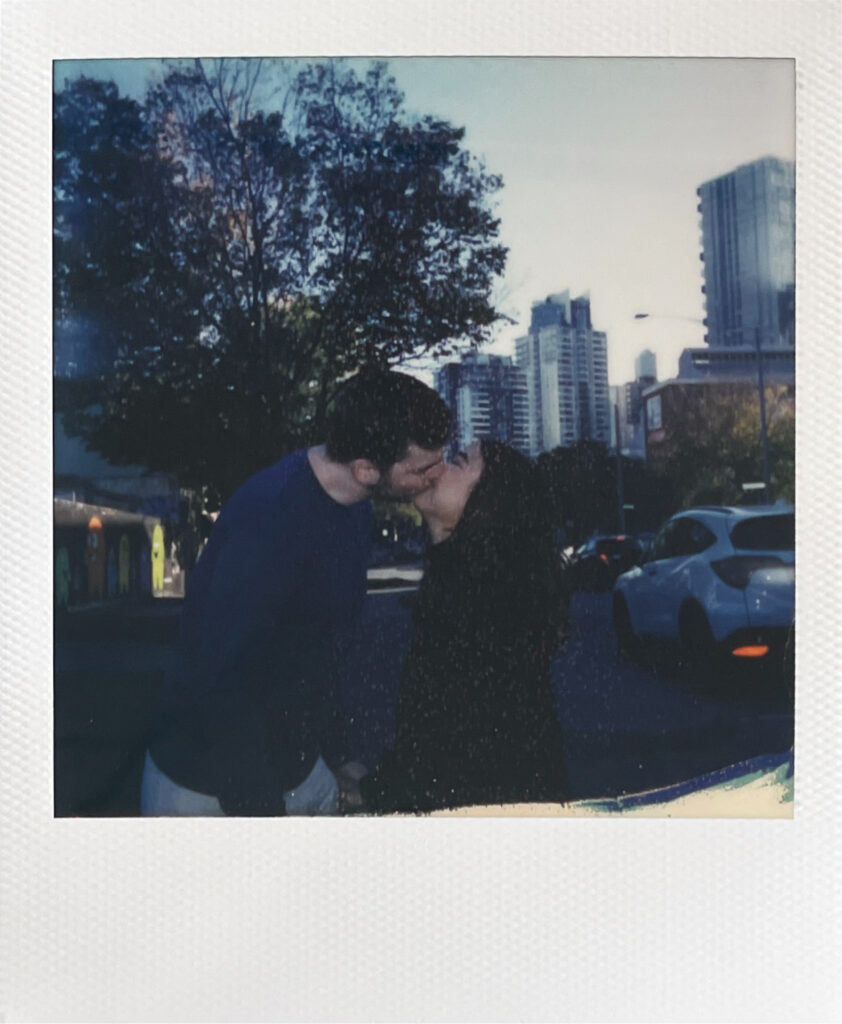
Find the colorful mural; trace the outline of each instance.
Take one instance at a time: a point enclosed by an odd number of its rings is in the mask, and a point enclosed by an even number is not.
[[[131,562],[130,547],[130,543],[127,535],[123,532],[119,542],[118,571],[118,591],[121,596],[130,593],[130,566]]]
[[[87,569],[87,584],[89,600],[102,600],[105,592],[106,559],[104,541],[104,533],[102,523],[98,516],[92,516],[88,524],[87,544],[85,561]]]
[[[154,527],[152,540],[151,557],[152,589],[154,593],[158,593],[163,590],[164,582],[164,533],[160,523]]]
[[[54,499],[54,602],[57,608],[69,608],[92,602],[117,599],[128,596],[152,595],[152,542],[157,526],[159,567],[156,571],[159,594],[163,588],[164,566],[164,530],[156,518],[141,514],[95,506],[67,499]]]

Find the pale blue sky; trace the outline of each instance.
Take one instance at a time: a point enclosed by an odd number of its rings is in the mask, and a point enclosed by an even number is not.
[[[703,182],[762,156],[795,159],[795,63],[784,59],[410,57],[388,61],[411,112],[436,114],[466,128],[466,146],[506,181],[498,197],[502,241],[510,247],[507,270],[496,297],[501,308],[519,323],[501,330],[491,350],[511,353],[513,340],[528,329],[531,302],[569,288],[572,294],[590,291],[594,327],[608,332],[609,380],[616,385],[632,378],[634,357],[645,347],[657,353],[659,378],[675,375],[680,349],[702,343],[703,328],[687,319],[633,320],[636,311],[690,318],[703,316],[699,218],[695,189]],[[138,95],[157,62],[115,61],[61,62],[56,69],[57,84],[81,72],[114,79],[122,90]]]

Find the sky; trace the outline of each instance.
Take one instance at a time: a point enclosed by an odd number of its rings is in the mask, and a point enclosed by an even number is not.
[[[502,327],[486,350],[513,355],[515,339],[528,331],[531,305],[556,292],[589,293],[593,326],[607,333],[609,382],[618,385],[634,377],[634,358],[646,348],[656,353],[660,380],[676,375],[680,350],[703,344],[702,248],[696,189],[702,183],[765,155],[795,160],[795,62],[785,59],[682,58],[408,57],[388,60],[410,113],[433,114],[465,128],[465,146],[505,181],[494,202],[501,221],[500,240],[510,248],[506,270],[494,293],[498,308],[518,322]],[[158,62],[137,60],[61,61],[56,68],[57,86],[81,73],[114,80],[122,92],[141,98],[148,78],[158,73]],[[635,321],[641,311],[651,316]]]

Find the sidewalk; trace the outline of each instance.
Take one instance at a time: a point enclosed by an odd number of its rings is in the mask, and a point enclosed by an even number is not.
[[[157,597],[119,599],[115,601],[90,603],[55,613],[54,622],[54,637],[56,643],[133,641],[171,644],[177,640],[183,598]]]
[[[183,596],[127,597],[114,600],[88,603],[55,613],[55,640],[60,643],[133,640],[137,641],[172,643],[177,639],[180,616],[184,601]],[[416,589],[423,575],[420,563],[398,565],[377,566],[367,570],[367,592],[378,592]]]

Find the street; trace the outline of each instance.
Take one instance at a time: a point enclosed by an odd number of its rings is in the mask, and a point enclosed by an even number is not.
[[[610,594],[576,593],[571,606],[571,636],[554,662],[553,679],[565,744],[570,799],[616,796],[683,781],[758,755],[786,750],[793,744],[793,709],[786,687],[733,680],[711,687],[692,684],[675,663],[636,666],[619,659],[610,625]],[[56,814],[135,815],[145,737],[162,668],[175,635],[180,601],[159,601],[141,613],[78,613],[57,630],[55,661]],[[362,622],[348,649],[337,697],[347,723],[336,743],[343,756],[373,764],[392,736],[399,667],[409,638],[412,589],[370,591]]]
[[[554,678],[559,714],[565,736],[571,797],[579,798],[635,792],[682,781],[755,756],[790,749],[793,739],[793,706],[786,687],[766,679],[722,678],[694,686],[673,659],[645,667],[631,666],[618,655],[611,624],[609,594],[576,593],[572,604],[572,635],[554,665]]]
[[[618,795],[668,785],[762,754],[786,750],[792,745],[793,717],[791,702],[784,686],[734,678],[719,687],[692,686],[682,669],[668,659],[649,667],[631,666],[618,656],[610,619],[610,593],[575,593],[571,607],[571,634],[553,665],[553,681],[566,749],[567,772],[571,799]],[[406,594],[370,594],[365,625],[355,646],[345,692],[346,712],[351,722],[351,752],[370,765],[387,742],[393,726],[395,683],[409,634],[409,613],[404,605]]]

